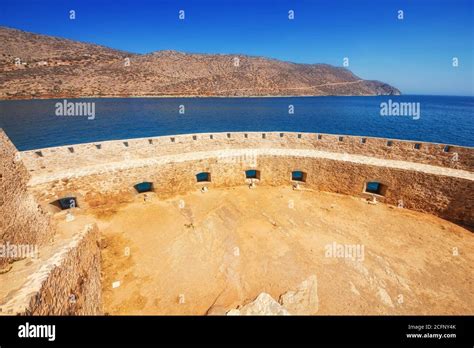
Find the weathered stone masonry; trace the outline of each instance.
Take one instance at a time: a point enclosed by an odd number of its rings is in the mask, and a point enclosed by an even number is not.
[[[56,233],[51,218],[59,209],[50,204],[63,197],[77,197],[80,208],[87,209],[90,194],[133,198],[137,194],[133,186],[141,182],[152,182],[157,197],[166,197],[202,188],[224,187],[249,184],[249,180],[245,178],[245,170],[254,169],[261,171],[257,185],[292,185],[291,172],[296,170],[306,172],[305,182],[300,185],[306,188],[369,198],[373,195],[364,192],[367,182],[376,181],[386,185],[385,193],[376,196],[378,200],[395,205],[402,203],[405,208],[429,213],[473,229],[474,223],[474,148],[364,137],[319,134],[266,132],[195,134],[100,142],[18,152],[0,129],[1,194],[0,199],[1,227],[0,242],[46,244]],[[88,225],[41,265],[40,269],[29,275],[22,287],[0,303],[1,314],[101,314],[100,281],[100,252],[97,244],[99,232],[95,225]],[[212,182],[196,183],[196,173],[210,172]],[[2,258],[0,268],[13,260]]]
[[[61,249],[44,262],[38,271],[29,275],[22,286],[9,294],[4,298],[0,298],[0,315],[29,314],[97,314],[101,313],[100,268],[100,253],[98,245],[98,228],[90,225],[87,229],[78,233]],[[16,149],[0,128],[0,178],[1,182],[0,201],[0,245],[32,245],[37,246],[41,254],[42,246],[47,244],[55,235],[56,229],[51,220],[51,214],[43,209],[27,186],[30,175],[21,160]],[[0,257],[0,270],[10,269],[10,264],[19,258],[5,257]],[[2,283],[0,278],[0,286],[7,286]]]
[[[30,178],[28,171],[22,162],[16,149],[4,133],[0,128],[0,181],[1,185],[0,204],[0,244],[4,244],[8,241],[12,244],[34,245],[39,244],[43,244],[54,235],[54,229],[50,223],[50,216],[45,213],[27,189],[27,183]],[[6,257],[0,257],[0,269],[6,264],[10,262],[12,258]]]
[[[367,181],[380,181],[388,188],[384,196],[377,198],[389,204],[398,205],[401,201],[405,208],[430,213],[451,221],[470,227],[474,226],[474,173],[474,152],[472,148],[438,144],[349,136],[303,133],[222,133],[170,136],[102,142],[52,148],[22,152],[22,159],[32,175],[30,184],[36,196],[46,209],[50,202],[65,196],[77,196],[80,204],[85,205],[84,196],[91,192],[112,194],[121,193],[135,194],[134,185],[145,181],[152,182],[158,196],[168,196],[199,188],[195,176],[199,172],[211,172],[212,182],[206,186],[219,187],[242,185],[246,183],[244,173],[245,169],[259,169],[261,174],[259,185],[287,185],[291,183],[291,170],[301,170],[307,173],[306,188],[357,196],[370,197],[363,192]]]
[[[26,281],[19,290],[8,297],[2,307],[2,314],[39,315],[93,315],[102,313],[101,298],[100,265],[100,252],[98,244],[99,232],[96,225],[88,225],[79,233],[74,236],[69,243],[42,264],[39,270],[29,275]]]

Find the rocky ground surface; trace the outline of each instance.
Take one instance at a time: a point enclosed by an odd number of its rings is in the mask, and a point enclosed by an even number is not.
[[[369,204],[363,199],[329,193],[293,190],[286,187],[259,187],[252,189],[243,186],[226,189],[212,189],[205,193],[196,192],[161,200],[148,193],[148,200],[138,194],[135,201],[94,208],[102,233],[102,275],[104,310],[110,314],[195,314],[199,315],[250,314],[474,314],[473,284],[474,260],[471,251],[474,247],[474,235],[463,228],[433,216],[382,204]],[[359,253],[337,252],[334,246],[358,246]]]

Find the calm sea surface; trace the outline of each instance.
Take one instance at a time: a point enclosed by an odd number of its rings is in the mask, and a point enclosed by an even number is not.
[[[68,99],[68,101],[78,101],[95,102],[95,119],[89,120],[84,116],[55,116],[55,105],[59,100],[0,101],[0,124],[19,150],[24,150],[70,144],[107,140],[189,133],[235,131],[281,131],[310,132],[357,135],[447,143],[474,147],[474,97],[415,96],[405,95],[401,96],[362,97],[307,97],[285,98],[142,98]],[[390,99],[395,102],[420,102],[420,119],[408,116],[380,116],[380,104]],[[289,114],[289,105],[294,105],[294,114]],[[184,114],[179,113],[180,105],[184,105]]]

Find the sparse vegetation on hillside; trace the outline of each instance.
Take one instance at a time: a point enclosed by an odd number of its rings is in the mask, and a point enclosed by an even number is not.
[[[260,57],[253,57],[242,55],[187,54],[174,51],[163,51],[142,55],[116,50],[97,45],[30,33],[0,26],[0,99],[97,96],[226,96],[309,95],[367,95],[400,94],[397,89],[383,82],[362,80],[346,69],[323,64],[298,64]]]

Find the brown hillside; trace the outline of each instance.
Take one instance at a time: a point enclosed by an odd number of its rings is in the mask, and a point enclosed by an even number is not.
[[[260,57],[236,55],[189,54],[173,51],[162,51],[141,55],[112,49],[97,45],[31,33],[0,26],[0,99],[103,96],[228,96],[307,95],[371,95],[400,94],[398,90],[390,85],[375,81],[362,80],[347,69],[323,64],[298,64]],[[125,61],[127,57],[130,61],[130,65],[126,66]]]

